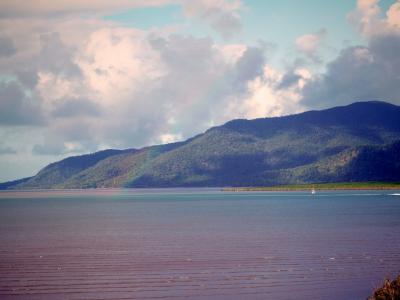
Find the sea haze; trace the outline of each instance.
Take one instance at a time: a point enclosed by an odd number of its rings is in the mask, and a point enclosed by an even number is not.
[[[0,299],[7,299],[204,299],[309,299],[342,300],[365,299],[385,278],[396,276],[400,266],[400,196],[394,195],[399,191],[353,191],[319,192],[315,195],[305,192],[265,192],[237,193],[223,192],[217,189],[176,189],[130,190],[113,190],[59,191],[5,191],[0,193]]]

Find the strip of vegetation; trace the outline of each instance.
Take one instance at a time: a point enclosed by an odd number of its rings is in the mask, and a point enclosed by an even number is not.
[[[400,274],[395,280],[391,281],[387,279],[385,280],[383,285],[382,287],[375,290],[373,296],[372,296],[366,300],[400,300]]]
[[[319,190],[396,190],[400,189],[400,182],[344,182],[340,183],[325,183],[309,184],[287,185],[278,186],[260,187],[253,187],[223,188],[223,191],[239,191],[237,192],[246,191],[307,191],[312,189]]]

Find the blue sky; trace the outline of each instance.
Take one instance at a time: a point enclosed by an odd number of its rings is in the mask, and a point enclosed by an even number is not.
[[[312,0],[112,0],[97,0],[86,2],[79,0],[35,0],[25,1],[3,0],[0,6],[0,181],[33,175],[46,164],[68,156],[86,153],[108,148],[137,148],[149,145],[183,140],[215,126],[236,118],[254,118],[278,116],[374,99],[400,104],[400,0],[340,0],[334,1]]]
[[[335,36],[334,40],[341,42],[344,40],[352,40],[360,41],[356,31],[346,20],[347,13],[353,9],[355,5],[355,1],[324,1],[318,0],[294,1],[290,0],[272,1],[254,1],[248,0],[243,2],[243,11],[242,15],[243,29],[233,40],[248,43],[253,43],[260,39],[273,41],[284,46],[289,44],[298,36],[305,33],[316,31],[321,28],[329,28]],[[210,35],[217,39],[219,38],[218,34],[198,22],[187,21],[183,15],[181,5],[172,4],[161,7],[145,7],[127,10],[103,16],[104,19],[113,20],[129,27],[136,27],[144,29],[149,29],[155,27],[160,27],[169,26],[173,24],[181,25],[186,33],[199,36]],[[394,1],[387,0],[381,2],[380,6],[384,9],[390,6]]]

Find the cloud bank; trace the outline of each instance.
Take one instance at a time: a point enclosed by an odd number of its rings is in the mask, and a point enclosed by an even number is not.
[[[95,150],[101,147],[134,147],[186,138],[236,117],[247,117],[262,116],[263,112],[274,116],[283,110],[284,104],[279,101],[261,101],[259,89],[275,89],[271,85],[276,84],[266,72],[265,47],[240,44],[218,44],[211,38],[199,38],[172,32],[150,31],[121,27],[117,24],[95,19],[53,19],[49,23],[37,19],[34,27],[18,19],[13,21],[16,29],[4,33],[16,46],[16,59],[1,60],[0,65],[9,79],[0,85],[3,126],[20,126],[24,125],[41,126],[42,138],[31,148],[34,154],[53,155]],[[225,10],[235,10],[237,4],[231,3]],[[200,5],[214,7],[210,2],[204,1]],[[12,21],[7,19],[2,21],[9,28]],[[208,15],[208,9],[202,12]]]
[[[308,82],[303,91],[302,102],[306,107],[325,108],[330,106],[347,104],[355,101],[376,100],[388,101],[393,103],[400,104],[400,12],[400,0],[393,4],[386,13],[384,17],[380,17],[381,13],[377,0],[358,0],[356,9],[348,15],[348,19],[356,26],[367,42],[365,46],[354,46],[343,49],[336,59],[327,64],[325,73],[316,75]]]

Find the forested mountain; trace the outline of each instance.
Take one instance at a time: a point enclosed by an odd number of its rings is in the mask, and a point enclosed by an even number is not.
[[[32,188],[84,188],[107,187],[169,187],[192,186],[258,186],[284,184],[350,181],[400,181],[400,107],[380,101],[358,102],[347,106],[318,111],[311,111],[289,116],[248,120],[233,120],[221,126],[211,128],[204,133],[183,142],[164,145],[158,145],[136,150],[108,150],[82,156],[68,158],[45,167],[35,176],[24,181],[6,185],[7,188],[21,189]]]

